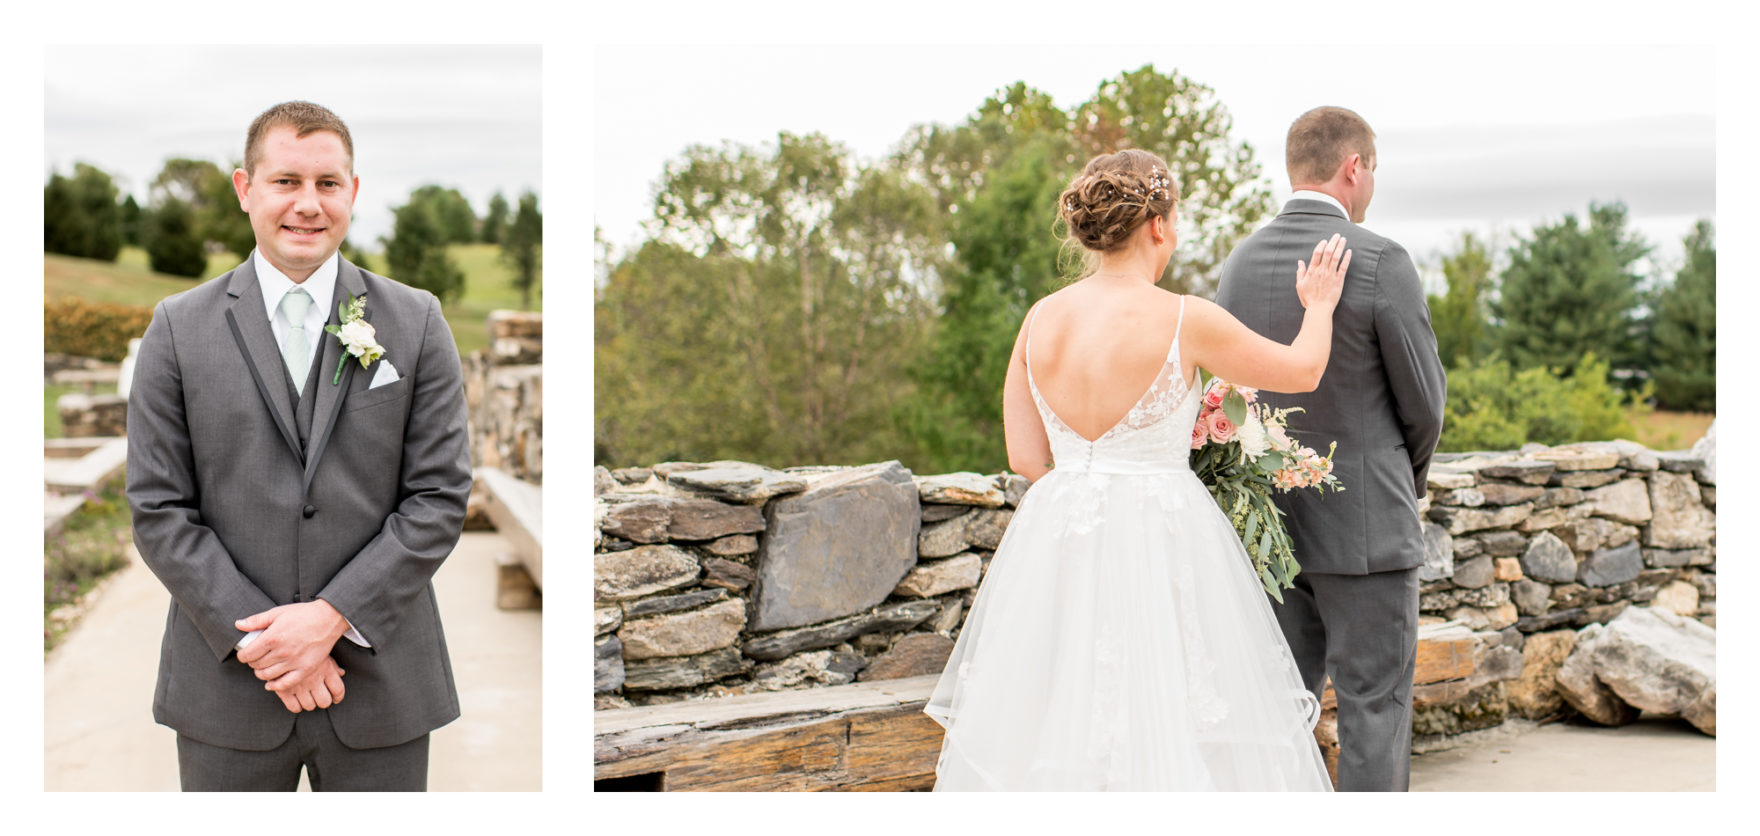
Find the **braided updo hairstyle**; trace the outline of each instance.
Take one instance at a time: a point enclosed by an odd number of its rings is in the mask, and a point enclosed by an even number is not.
[[[1094,158],[1059,196],[1060,216],[1068,231],[1068,238],[1090,252],[1103,253],[1121,248],[1136,229],[1153,216],[1167,217],[1179,200],[1179,188],[1172,180],[1167,164],[1153,153],[1137,149],[1127,149]]]

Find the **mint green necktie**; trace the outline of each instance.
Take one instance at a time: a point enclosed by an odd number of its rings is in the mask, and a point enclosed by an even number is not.
[[[296,391],[303,395],[303,387],[307,379],[311,361],[308,338],[304,328],[304,320],[313,300],[301,287],[294,287],[285,294],[278,307],[287,327],[282,344],[282,355],[295,385]]]

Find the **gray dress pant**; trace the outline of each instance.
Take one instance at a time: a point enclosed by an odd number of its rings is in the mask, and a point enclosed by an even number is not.
[[[1412,724],[1412,693],[1416,659],[1418,608],[1418,568],[1348,576],[1300,571],[1293,589],[1283,591],[1284,604],[1272,604],[1306,687],[1319,698],[1330,676],[1336,698],[1340,751],[1337,773],[1339,791],[1405,791],[1409,789]]]
[[[326,709],[298,713],[292,735],[277,748],[266,751],[237,750],[203,743],[179,733],[177,740],[182,791],[296,791],[303,765],[312,791],[426,791],[430,735],[426,734],[404,744],[374,749],[350,749],[336,737]]]

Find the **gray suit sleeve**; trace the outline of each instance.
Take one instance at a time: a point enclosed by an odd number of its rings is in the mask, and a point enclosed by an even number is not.
[[[456,347],[437,300],[430,295],[420,357],[413,367],[412,400],[403,442],[400,502],[379,531],[332,579],[317,596],[331,603],[369,642],[374,653],[383,646],[460,538],[472,481],[462,371]]]
[[[129,399],[126,486],[136,545],[144,561],[170,593],[182,612],[191,619],[218,660],[223,661],[245,634],[234,627],[234,621],[271,608],[276,604],[241,572],[215,532],[202,521],[199,490],[184,409],[183,385],[167,306],[160,304],[142,341],[133,374]]]
[[[1414,263],[1405,249],[1391,242],[1377,263],[1377,295],[1374,307],[1374,326],[1407,452],[1412,464],[1415,494],[1421,499],[1427,492],[1427,472],[1442,429],[1447,377],[1442,367],[1427,305]]]

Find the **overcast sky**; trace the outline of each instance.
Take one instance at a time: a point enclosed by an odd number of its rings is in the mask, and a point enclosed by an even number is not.
[[[122,188],[145,206],[149,185],[168,157],[208,159],[226,168],[241,158],[249,121],[272,104],[291,99],[313,100],[333,110],[348,124],[355,146],[355,168],[362,182],[349,239],[366,250],[379,250],[377,238],[391,232],[391,206],[402,204],[413,189],[428,182],[458,188],[481,216],[493,192],[501,190],[513,206],[525,189],[541,194],[541,49],[536,46],[45,46],[43,180],[53,171],[68,174],[75,160],[96,165],[121,180]]]
[[[1509,235],[1572,213],[1585,219],[1590,200],[1624,200],[1635,228],[1657,247],[1659,261],[1679,259],[1680,240],[1696,218],[1716,218],[1714,58],[1708,47],[1556,46],[1386,46],[1359,48],[1352,56],[1301,57],[1288,46],[747,46],[669,48],[602,46],[597,50],[595,221],[617,248],[638,240],[663,163],[694,143],[772,143],[779,131],[823,133],[869,159],[888,153],[914,123],[962,123],[987,96],[1018,79],[1048,93],[1065,109],[1088,98],[1102,81],[1150,63],[1211,87],[1234,118],[1234,139],[1250,142],[1279,202],[1290,194],[1282,163],[1285,131],[1296,114],[1321,103],[1349,107],[1363,115],[1378,133],[1377,192],[1365,225],[1404,243],[1421,262],[1431,262],[1464,230]]]

